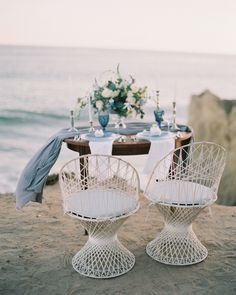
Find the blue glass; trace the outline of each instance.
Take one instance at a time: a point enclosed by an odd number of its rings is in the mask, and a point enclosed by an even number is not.
[[[164,110],[158,109],[160,110],[154,110],[155,121],[157,122],[159,128],[161,127],[161,123],[163,120]]]
[[[108,125],[109,119],[109,113],[107,112],[99,112],[98,116],[98,120],[100,124],[102,127],[102,128],[104,132],[107,125]]]

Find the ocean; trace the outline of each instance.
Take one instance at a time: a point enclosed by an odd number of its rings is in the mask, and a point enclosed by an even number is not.
[[[236,56],[213,55],[143,51],[94,49],[12,46],[0,46],[0,175],[0,192],[13,192],[15,188],[20,173],[27,162],[38,149],[46,142],[48,138],[60,129],[69,127],[69,110],[76,107],[76,97],[85,95],[90,90],[95,78],[100,76],[105,70],[115,70],[119,63],[121,75],[127,76],[131,73],[136,79],[137,85],[143,86],[147,85],[150,90],[160,89],[160,104],[165,110],[167,120],[171,118],[171,102],[176,95],[177,107],[177,121],[181,123],[187,123],[188,119],[187,112],[189,102],[192,94],[199,94],[207,89],[219,96],[228,99],[236,98]],[[62,164],[67,160],[77,155],[63,146],[61,154],[51,172],[57,172]],[[146,106],[145,121],[153,121],[153,105],[150,101]],[[77,126],[87,124],[89,112],[85,109],[81,114],[80,120],[75,121]]]

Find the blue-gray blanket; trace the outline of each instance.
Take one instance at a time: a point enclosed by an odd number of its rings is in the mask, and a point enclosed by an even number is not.
[[[58,157],[60,152],[63,140],[67,138],[73,137],[79,133],[77,132],[72,132],[67,129],[63,129],[50,138],[48,142],[34,155],[23,170],[19,179],[15,193],[16,201],[16,208],[19,209],[23,207],[27,203],[30,201],[37,202],[41,203],[44,184],[51,169]]]

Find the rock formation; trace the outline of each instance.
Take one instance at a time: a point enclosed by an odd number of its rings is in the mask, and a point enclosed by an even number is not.
[[[226,148],[228,153],[227,162],[218,192],[218,203],[226,205],[236,205],[236,100],[222,100],[211,92],[207,90],[199,95],[192,95],[191,102],[189,108],[189,125],[193,127],[195,139],[195,141],[211,141],[220,144]]]

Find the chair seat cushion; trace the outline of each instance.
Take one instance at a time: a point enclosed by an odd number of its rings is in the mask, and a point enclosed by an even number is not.
[[[138,205],[138,201],[133,197],[126,193],[122,191],[109,189],[110,190],[86,190],[75,193],[68,197],[64,201],[64,211],[67,213],[73,214],[81,217],[93,219],[97,219],[102,218],[102,219],[118,217],[129,213],[136,209]]]
[[[180,180],[171,180],[169,181],[158,181],[150,187],[147,192],[148,197],[151,201],[161,203],[184,206],[199,206],[204,205],[210,202],[212,202],[216,199],[216,195],[214,191],[210,188],[200,184],[192,182]]]

